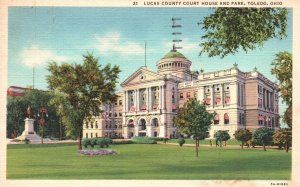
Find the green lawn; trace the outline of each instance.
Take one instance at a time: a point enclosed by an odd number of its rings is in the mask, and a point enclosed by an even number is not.
[[[291,152],[287,153],[282,150],[270,149],[266,151],[259,149],[222,148],[214,147],[200,147],[200,153],[199,158],[195,157],[195,152],[194,147],[183,147],[167,145],[150,144],[152,145],[140,144],[116,145],[109,146],[114,150],[118,151],[119,155],[103,156],[93,156],[79,155],[76,144],[61,144],[49,145],[45,144],[43,145],[8,145],[7,158],[7,178],[10,179],[246,179],[279,179],[290,179],[291,173]]]

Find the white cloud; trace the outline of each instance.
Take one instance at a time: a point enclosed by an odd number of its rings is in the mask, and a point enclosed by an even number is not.
[[[135,55],[144,54],[144,48],[142,44],[140,43],[130,41],[126,42],[125,43],[123,38],[122,40],[120,33],[116,32],[110,32],[103,36],[95,35],[97,36],[95,36],[97,44],[96,43],[96,48],[103,54],[112,53],[112,52],[117,54],[118,55],[122,55],[126,54]]]
[[[41,48],[39,45],[33,44],[28,48],[24,49],[21,54],[22,61],[21,62],[26,65],[30,67],[42,66],[47,64],[50,61],[54,61],[59,62],[66,61],[69,59],[65,56],[60,55],[49,49],[45,48]]]

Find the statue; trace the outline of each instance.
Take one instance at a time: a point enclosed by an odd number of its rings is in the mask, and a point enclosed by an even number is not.
[[[27,109],[27,117],[30,119],[34,119],[34,115],[33,110],[30,105],[29,105]]]

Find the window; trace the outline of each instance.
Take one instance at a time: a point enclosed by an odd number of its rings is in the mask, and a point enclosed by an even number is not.
[[[122,106],[122,100],[119,100],[119,105]]]
[[[117,106],[117,102],[115,102],[114,105]]]
[[[91,138],[93,138],[93,133],[91,133]]]
[[[98,133],[95,133],[96,139],[98,137]]]
[[[93,130],[93,122],[91,122],[91,127]]]
[[[224,124],[229,124],[229,117],[228,113],[225,113],[224,116]]]
[[[98,121],[96,121],[95,128],[98,129]]]
[[[112,117],[112,113],[109,113],[109,117]]]
[[[121,111],[119,114],[119,117],[123,116],[122,115]]]
[[[219,124],[219,114],[216,114],[214,117],[214,124]]]
[[[156,127],[158,127],[158,119],[156,118],[153,119],[153,124],[152,125]]]
[[[86,133],[86,138],[88,138],[88,133]]]
[[[191,93],[189,92],[187,92],[187,98],[190,98],[191,97]]]
[[[90,128],[89,127],[88,122],[86,122],[86,129]]]
[[[183,93],[180,93],[180,99],[182,100],[184,97]]]
[[[117,113],[114,113],[114,116],[117,117]]]
[[[239,116],[239,124],[242,124],[242,113],[240,113]]]

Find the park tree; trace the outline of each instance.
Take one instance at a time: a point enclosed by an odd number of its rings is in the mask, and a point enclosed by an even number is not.
[[[8,96],[7,99],[7,138],[14,138],[21,135],[24,130],[24,121],[26,117],[26,111],[29,105],[31,106],[35,114],[36,119],[34,123],[34,128],[37,133],[41,135],[41,130],[44,130],[44,135],[54,137],[60,137],[60,119],[56,112],[55,107],[50,104],[50,100],[54,95],[49,92],[40,90],[32,89],[26,89],[24,96]],[[40,107],[45,107],[47,110],[48,116],[46,119],[46,123],[43,128],[38,128],[40,127],[37,120],[37,114]],[[62,128],[62,135],[64,132]]]
[[[273,67],[271,71],[276,77],[279,81],[280,82],[279,87],[280,95],[283,100],[283,102],[287,104],[287,108],[285,112],[284,111],[283,119],[286,124],[291,128],[292,128],[292,67],[293,63],[292,58],[292,54],[286,51],[282,52],[279,52],[276,56],[272,63]]]
[[[180,132],[181,133],[193,136],[196,142],[195,146],[196,150],[196,156],[198,157],[199,148],[199,144],[200,140],[202,140],[207,137],[207,134],[213,119],[214,114],[207,111],[206,112],[206,107],[204,104],[200,104],[198,100],[194,98],[186,102],[182,108],[179,108],[177,115],[174,119],[175,126],[177,127]]]
[[[230,136],[228,132],[224,130],[217,130],[219,131],[215,132],[214,137],[218,143],[219,141],[220,143],[220,147],[222,147],[222,142],[225,141],[225,142],[230,139]],[[225,145],[226,147],[226,144]]]
[[[270,145],[272,142],[272,137],[274,133],[273,130],[266,127],[263,127],[259,128],[254,132],[253,137],[253,141],[259,145],[262,145],[264,150],[265,151],[266,151],[266,147],[264,146]]]
[[[241,141],[242,147],[242,149],[245,143],[246,142],[252,139],[252,133],[247,129],[239,129],[235,131],[234,136],[236,140]]]
[[[52,99],[52,103],[56,106],[58,113],[62,117],[67,129],[68,133],[79,139],[78,144],[78,149],[82,149],[82,143],[81,145],[83,125],[84,120],[90,120],[93,116],[97,116],[102,112],[100,108],[101,103],[105,103],[114,100],[115,96],[115,88],[117,81],[118,75],[120,71],[118,66],[111,66],[111,64],[106,64],[103,68],[98,59],[91,54],[88,53],[87,55],[83,55],[83,64],[74,64],[63,63],[60,65],[56,62],[49,63],[48,68],[50,74],[47,78],[49,89],[55,93],[55,97]]]
[[[286,150],[287,153],[289,149],[290,146],[291,148],[292,140],[292,133],[291,129],[285,128],[281,129],[279,129],[274,133],[273,138],[273,142],[274,144],[279,146],[279,148],[283,147],[284,146]]]
[[[206,17],[199,23],[205,31],[205,35],[202,36],[202,42],[199,44],[202,48],[200,54],[207,53],[209,57],[218,56],[224,57],[229,54],[235,54],[240,49],[245,51],[252,50],[259,46],[263,46],[264,42],[271,38],[277,38],[281,39],[287,36],[286,28],[287,26],[287,14],[288,12],[286,8],[225,8],[221,7],[215,9],[213,13]]]

